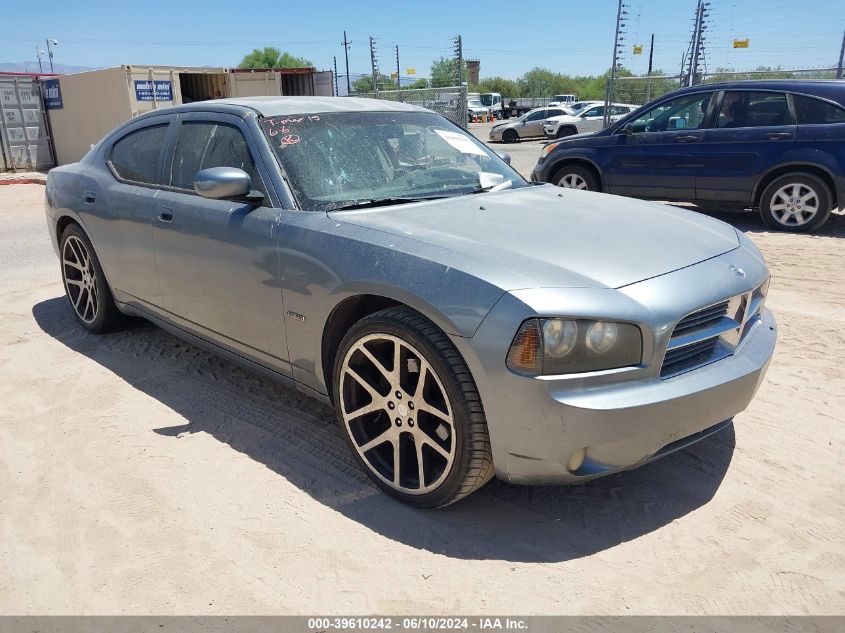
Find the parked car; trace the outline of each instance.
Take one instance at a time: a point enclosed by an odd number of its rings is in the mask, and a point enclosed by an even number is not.
[[[489,133],[489,140],[510,143],[517,142],[525,138],[544,137],[543,125],[547,118],[560,115],[564,112],[562,108],[554,108],[543,107],[532,110],[512,121],[507,121],[493,126]]]
[[[823,81],[768,80],[709,84],[679,90],[654,100],[636,112],[597,134],[575,137],[549,144],[543,150],[532,174],[532,180],[644,198],[698,202],[705,205],[757,210],[768,228],[807,232],[822,226],[834,208],[845,207],[845,82]]]
[[[121,313],[143,317],[178,335],[334,405],[340,428],[361,467],[381,489],[414,506],[441,506],[465,497],[495,475],[519,483],[576,483],[641,465],[722,429],[747,406],[764,375],[775,344],[775,322],[764,304],[770,275],[756,246],[729,225],[688,211],[634,200],[530,184],[484,144],[440,115],[409,104],[354,98],[247,97],[195,103],[143,113],[107,135],[80,162],[51,169],[46,183],[46,213],[69,305],[80,326],[95,334],[119,327]]]
[[[547,106],[548,107],[567,105],[574,103],[577,99],[577,94],[560,94],[553,96]]]
[[[562,106],[563,114],[572,114],[583,109],[588,106],[599,105],[603,105],[604,101],[595,100],[590,101],[578,101],[567,103]]]
[[[598,102],[587,106],[570,114],[564,114],[552,117],[543,122],[544,136],[551,138],[560,138],[577,134],[599,131],[604,127],[605,107],[603,102]],[[615,104],[610,104],[610,122],[615,121],[636,110],[639,106],[624,104]]]
[[[475,117],[490,116],[490,109],[483,105],[480,100],[468,100],[467,105],[467,109],[468,117],[470,121]]]

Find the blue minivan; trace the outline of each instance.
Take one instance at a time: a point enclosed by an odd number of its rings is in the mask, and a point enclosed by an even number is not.
[[[814,81],[762,80],[700,85],[678,90],[658,98],[600,132],[567,137],[545,145],[530,179],[562,186],[651,199],[688,201],[710,206],[757,209],[769,228],[805,232],[814,230],[824,224],[833,209],[845,206],[845,81]]]

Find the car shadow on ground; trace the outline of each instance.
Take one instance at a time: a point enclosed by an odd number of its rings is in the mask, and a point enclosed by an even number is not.
[[[692,205],[677,205],[701,213],[730,224],[742,231],[749,234],[768,233],[779,233],[790,234],[787,232],[773,231],[765,226],[757,212],[741,211],[727,211]],[[845,238],[845,211],[835,211],[823,226],[809,234],[810,236],[831,237]]]
[[[181,442],[194,433],[207,433],[277,473],[322,503],[391,540],[460,559],[492,559],[519,562],[558,562],[590,555],[657,530],[707,503],[715,494],[729,466],[735,446],[733,425],[701,442],[636,470],[573,487],[521,487],[495,480],[470,497],[442,510],[415,510],[391,499],[370,483],[354,461],[337,424],[332,410],[292,389],[277,384],[185,342],[146,322],[134,323],[125,330],[102,336],[89,335],[77,323],[64,296],[37,303],[31,311],[41,329],[60,343],[102,365],[135,388],[156,399],[186,419],[187,424],[162,428],[149,423],[154,432]]]

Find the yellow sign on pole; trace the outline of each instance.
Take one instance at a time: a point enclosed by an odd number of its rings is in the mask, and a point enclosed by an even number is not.
[[[742,40],[736,39],[733,40],[733,48],[735,49],[744,48],[748,48],[750,41],[748,37]]]
[[[411,67],[412,68],[406,68],[406,74],[409,76],[413,76],[417,73],[416,72],[415,68]]]
[[[641,55],[643,52],[643,45],[633,45],[633,54],[636,55]]]

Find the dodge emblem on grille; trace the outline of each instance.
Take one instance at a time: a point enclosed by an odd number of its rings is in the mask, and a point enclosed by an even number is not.
[[[746,277],[746,275],[745,271],[741,268],[735,265],[730,265],[729,268],[735,274],[740,277]]]

